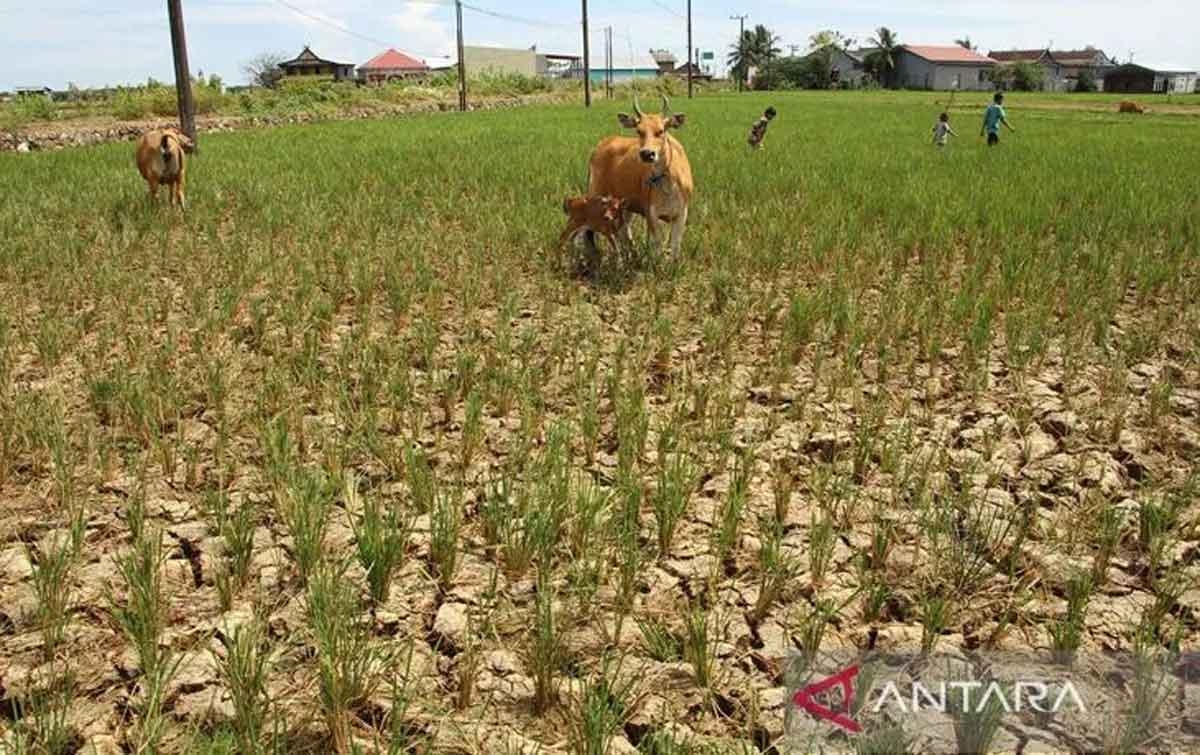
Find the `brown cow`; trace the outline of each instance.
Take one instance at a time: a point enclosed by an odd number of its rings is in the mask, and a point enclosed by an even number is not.
[[[171,203],[179,205],[182,210],[185,205],[185,152],[195,148],[192,140],[175,128],[164,128],[149,131],[139,139],[136,151],[137,164],[139,171],[148,184],[151,199],[156,200],[160,183],[171,186]]]
[[[694,186],[690,164],[683,146],[668,132],[684,126],[686,115],[672,113],[668,99],[663,96],[663,114],[643,114],[635,96],[633,116],[622,113],[617,116],[622,127],[636,130],[636,137],[609,137],[599,142],[590,159],[589,194],[593,196],[612,196],[626,202],[629,210],[645,217],[649,235],[656,245],[660,244],[658,228],[660,222],[671,223],[670,243],[673,255],[678,256],[687,222],[689,205]],[[631,239],[631,231],[627,225],[625,232],[627,239]]]
[[[1118,112],[1123,114],[1127,113],[1144,114],[1145,110],[1144,107],[1137,103],[1132,101],[1123,101],[1119,103]]]

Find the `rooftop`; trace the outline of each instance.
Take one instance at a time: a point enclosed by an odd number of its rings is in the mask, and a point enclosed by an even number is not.
[[[371,70],[425,70],[429,67],[422,61],[393,49],[388,49],[362,65],[360,69]]]
[[[990,65],[996,63],[993,59],[958,45],[905,45],[901,48],[926,60],[937,63]]]

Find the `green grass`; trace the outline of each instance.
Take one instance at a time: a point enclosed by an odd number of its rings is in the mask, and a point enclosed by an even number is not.
[[[583,722],[590,742],[624,719],[579,685],[617,655],[630,673],[655,659],[685,658],[694,678],[662,690],[669,713],[696,730],[740,736],[753,727],[739,703],[776,684],[769,662],[745,664],[742,650],[786,630],[805,655],[867,635],[859,620],[926,646],[1036,638],[1058,619],[1082,654],[1096,643],[1089,626],[1125,627],[1117,601],[1076,588],[1074,615],[1045,609],[1063,563],[1140,592],[1157,640],[1197,638],[1183,603],[1196,578],[1186,561],[1195,548],[1194,403],[1200,384],[1197,229],[1200,108],[1178,97],[1180,112],[1121,118],[1102,99],[1011,94],[1008,111],[1018,131],[990,150],[976,136],[983,97],[959,97],[952,122],[962,136],[941,152],[928,143],[940,95],[890,92],[715,95],[674,103],[690,117],[681,134],[698,183],[681,259],[644,250],[630,265],[605,259],[594,279],[579,278],[555,251],[563,196],[584,190],[589,150],[616,129],[618,102],[338,123],[205,135],[189,167],[188,214],[149,205],[128,144],[0,157],[0,490],[13,503],[3,531],[77,527],[81,565],[115,552],[125,584],[110,606],[146,676],[128,727],[143,743],[172,735],[161,697],[178,654],[158,639],[199,633],[261,589],[284,605],[307,593],[311,632],[282,635],[245,647],[240,737],[287,719],[293,751],[412,739],[503,723],[544,744],[563,741],[562,721]],[[160,548],[157,532],[178,529],[179,502],[210,516],[202,578]],[[464,659],[425,642],[445,602],[468,602],[480,617]],[[403,642],[419,648],[411,700],[390,716],[384,703]],[[60,648],[86,666],[93,649],[71,645],[105,620],[94,606],[75,605]],[[490,709],[499,669],[529,678],[523,701]],[[761,153],[748,152],[745,131],[768,103],[780,110]],[[453,673],[478,679],[452,710]],[[694,609],[646,633],[666,605]],[[100,526],[115,511],[129,528]]]

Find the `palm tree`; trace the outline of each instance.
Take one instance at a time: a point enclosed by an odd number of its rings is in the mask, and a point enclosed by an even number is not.
[[[977,49],[977,46],[973,44],[971,39],[968,35],[963,38],[954,40],[957,45],[969,50],[973,51]]]
[[[751,68],[761,68],[782,52],[778,46],[780,38],[763,25],[758,25],[752,30],[744,31],[737,43],[732,46],[727,61],[733,75],[740,81],[745,82]]]
[[[898,36],[891,30],[886,27],[881,27],[876,31],[876,36],[869,39],[867,44],[877,49],[871,55],[871,67],[882,84],[888,87],[892,86],[896,64],[895,55],[899,47]]]

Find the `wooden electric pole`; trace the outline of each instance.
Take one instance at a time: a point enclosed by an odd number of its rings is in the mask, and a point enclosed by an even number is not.
[[[693,38],[692,15],[692,0],[687,0],[687,40],[688,74],[687,78],[688,84],[688,96],[690,100],[693,96]]]
[[[181,0],[167,0],[167,4],[175,73],[179,116],[182,131],[195,143],[197,144],[193,101],[184,23],[181,5]]]
[[[457,49],[458,61],[459,95],[459,110],[464,113],[467,109],[467,85],[463,35],[462,0],[456,0]]]
[[[588,5],[587,0],[582,0],[582,23],[583,45],[583,61],[585,106],[590,108],[592,103],[591,88],[590,65],[590,48],[588,14]]]

